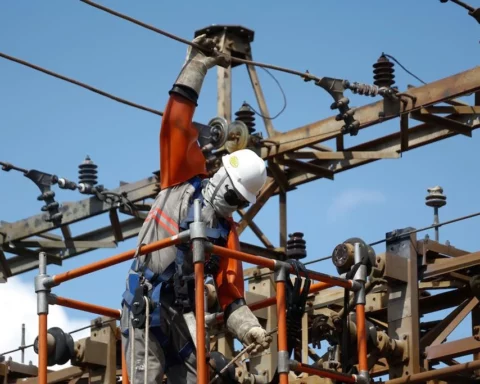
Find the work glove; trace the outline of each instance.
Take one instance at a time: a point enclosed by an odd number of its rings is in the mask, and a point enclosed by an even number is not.
[[[204,52],[194,47],[190,46],[188,48],[185,62],[175,84],[188,87],[194,90],[198,96],[200,93],[203,82],[208,70],[216,65],[227,67],[230,65],[230,60],[228,56],[220,52],[218,44],[220,39],[216,38],[207,38],[205,34],[202,34],[194,39],[192,42],[209,50]]]
[[[230,314],[227,320],[227,329],[239,339],[243,344],[247,346],[254,343],[255,345],[250,354],[257,354],[267,349],[272,341],[272,337],[261,327],[255,315],[253,314],[248,306],[243,305]]]

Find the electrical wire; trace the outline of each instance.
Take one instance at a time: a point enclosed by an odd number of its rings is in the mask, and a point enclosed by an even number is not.
[[[268,74],[269,74],[276,83],[278,85],[279,89],[282,94],[284,104],[282,108],[276,115],[272,117],[266,116],[260,113],[253,108],[249,103],[245,102],[251,109],[253,112],[264,119],[273,120],[280,116],[285,110],[287,106],[287,100],[286,95],[280,83],[276,77],[269,71],[266,68],[260,67],[262,69]]]
[[[95,93],[111,99],[120,103],[142,110],[161,116],[163,116],[163,112],[158,110],[135,103],[127,100],[106,92],[94,87],[71,78],[67,77],[44,68],[1,52],[0,53],[0,57],[36,70],[56,78],[63,80],[81,87]]]
[[[80,0],[81,2],[118,17],[155,32],[182,43],[189,45],[206,53],[210,53],[212,51],[202,46],[185,39],[143,22],[104,6],[88,0]],[[307,72],[302,72],[274,65],[252,61],[231,56],[230,61],[255,66],[266,68],[296,75],[301,77],[305,80],[321,81],[321,78],[315,76],[306,71]]]
[[[107,324],[110,322],[115,321],[117,320],[108,320],[100,322],[95,322],[95,324],[93,324],[79,328],[73,330],[67,333],[71,335],[75,333],[79,332],[83,330],[101,327],[102,326]],[[19,348],[1,353],[0,352],[0,356],[4,356],[13,353],[24,350],[30,348],[34,346],[33,342],[32,344],[27,345],[19,347]]]
[[[385,242],[403,238],[413,234],[425,231],[431,229],[436,228],[454,223],[479,216],[480,216],[480,212],[460,217],[437,224],[435,224],[425,227],[406,232],[399,235],[394,235],[388,238],[385,238],[368,244],[371,246],[377,245]],[[253,280],[258,278],[267,276],[274,273],[270,271],[259,275],[251,276],[244,278],[244,282],[245,281]],[[329,256],[316,259],[303,263],[305,265],[313,264],[315,263],[332,259],[332,256]]]
[[[396,58],[388,54],[383,53],[381,54],[389,58],[395,62],[406,72],[419,81],[425,85],[428,84],[425,82],[410,71],[405,68]]]

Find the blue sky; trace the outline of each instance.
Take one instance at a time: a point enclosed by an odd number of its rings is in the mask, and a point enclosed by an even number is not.
[[[183,37],[192,38],[194,31],[212,24],[240,24],[256,31],[252,48],[254,60],[283,66],[315,74],[373,83],[372,65],[383,52],[392,55],[424,81],[429,82],[478,66],[478,24],[461,8],[451,3],[443,4],[436,0],[372,1],[339,1],[305,2],[300,6],[287,1],[199,2],[121,1],[103,0],[102,4]],[[77,167],[88,153],[99,166],[99,182],[114,189],[120,181],[136,181],[148,176],[159,168],[158,135],[160,120],[158,116],[123,105],[75,86],[5,60],[0,60],[1,147],[0,159],[28,169],[34,168],[72,179],[77,178]],[[308,245],[308,260],[328,255],[338,243],[352,236],[362,237],[368,242],[380,239],[390,230],[409,226],[421,227],[432,223],[432,210],[424,205],[427,187],[442,185],[448,197],[448,205],[440,211],[440,219],[448,219],[478,211],[477,136],[475,132],[472,138],[461,136],[405,153],[401,159],[384,160],[337,175],[334,181],[322,180],[303,186],[288,195],[289,232],[303,231]],[[138,103],[163,110],[172,84],[184,60],[186,46],[90,7],[78,1],[53,0],[48,2],[10,1],[0,3],[0,51],[34,63]],[[288,105],[284,113],[273,122],[276,129],[283,132],[331,115],[331,99],[324,91],[289,74],[273,72],[286,93]],[[128,262],[110,269],[66,283],[53,291],[59,295],[119,308]],[[16,221],[39,213],[41,205],[36,199],[38,192],[35,186],[18,172],[0,172],[0,220]],[[478,218],[441,229],[441,241],[450,240],[453,246],[472,251],[478,250]],[[194,120],[205,123],[216,115],[216,74],[212,70],[205,81]],[[237,110],[245,100],[257,107],[245,67],[237,67],[233,75],[233,111]],[[55,274],[134,247],[134,241],[127,241],[114,250],[102,250],[66,261],[61,267],[49,266],[49,273]],[[273,198],[256,218],[256,222],[273,242],[278,243],[277,198]],[[266,73],[258,71],[272,116],[282,107],[282,97],[276,85]],[[357,137],[345,139],[348,146],[398,129],[398,121],[361,131]],[[106,225],[107,219],[103,217],[71,227],[74,235]],[[421,85],[396,65],[396,84],[402,91],[408,84]],[[74,201],[83,198],[78,192],[56,190],[58,201]],[[92,316],[74,311],[66,311],[72,320],[88,323]],[[329,261],[314,265],[320,272],[335,273]],[[354,106],[370,103],[373,99],[349,95]],[[15,278],[33,286],[34,271]],[[241,240],[259,244],[253,234],[247,230]],[[0,286],[1,295],[9,294],[8,285]],[[32,340],[36,332],[34,325],[27,334]],[[258,118],[257,129],[265,132]],[[0,352],[8,347],[0,341]],[[479,0],[469,0],[476,7]],[[17,330],[21,325],[9,324]],[[384,252],[380,245],[375,251]]]

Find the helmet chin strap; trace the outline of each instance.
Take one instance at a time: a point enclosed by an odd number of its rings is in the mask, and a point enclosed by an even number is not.
[[[202,191],[203,196],[206,201],[211,205],[217,214],[225,218],[229,217],[236,211],[237,207],[229,205],[226,201],[224,197],[224,193],[221,193],[220,190],[225,187],[230,179],[226,170],[222,167],[213,177],[209,179],[207,184]]]

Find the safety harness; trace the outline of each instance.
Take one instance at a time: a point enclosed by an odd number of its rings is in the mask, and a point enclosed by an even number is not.
[[[177,250],[175,259],[161,274],[155,273],[147,267],[147,261],[151,254],[146,255],[145,261],[139,266],[138,252],[143,243],[143,237],[137,249],[137,253],[131,265],[128,278],[128,287],[123,294],[122,306],[124,305],[129,309],[131,316],[131,326],[121,331],[127,337],[132,328],[144,329],[154,335],[163,349],[168,351],[165,355],[165,368],[185,361],[195,349],[194,341],[188,339],[184,346],[176,353],[169,350],[169,339],[162,331],[160,327],[160,314],[161,308],[160,299],[162,292],[174,293],[174,306],[178,308],[183,312],[189,312],[192,308],[192,301],[194,275],[184,275],[182,268],[185,257],[190,248],[188,243],[182,243],[176,246]],[[179,225],[179,231],[187,230],[194,219],[193,201],[198,198],[204,207],[204,200],[202,194],[202,179],[195,177],[187,181],[194,187],[194,192],[190,198],[187,216]],[[216,228],[207,228],[207,236],[212,243],[219,245],[225,245],[230,229],[228,222],[219,220]],[[218,256],[211,255],[205,263],[205,275],[213,275],[217,273],[219,264]],[[132,354],[134,343],[132,339]]]

